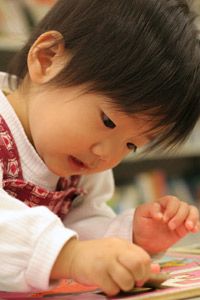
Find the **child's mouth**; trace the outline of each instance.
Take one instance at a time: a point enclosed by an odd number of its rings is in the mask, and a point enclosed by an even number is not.
[[[81,161],[75,157],[73,156],[69,156],[69,161],[73,168],[77,169],[81,169],[82,170],[87,168],[87,166]]]

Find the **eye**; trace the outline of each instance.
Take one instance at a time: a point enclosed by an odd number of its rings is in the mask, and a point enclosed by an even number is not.
[[[127,143],[127,147],[128,149],[133,151],[135,153],[137,149],[137,146],[135,144],[131,143]]]
[[[105,126],[109,128],[113,128],[112,129],[116,127],[115,123],[106,115],[103,113],[102,114],[102,119]]]

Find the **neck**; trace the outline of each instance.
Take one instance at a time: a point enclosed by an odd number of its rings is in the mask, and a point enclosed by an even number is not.
[[[17,89],[17,90],[6,95],[9,102],[13,108],[20,121],[29,140],[33,145],[33,143],[29,125],[28,116],[28,96],[25,96],[23,92],[19,89]]]

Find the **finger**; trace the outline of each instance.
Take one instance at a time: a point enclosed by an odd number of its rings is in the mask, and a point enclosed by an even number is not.
[[[157,263],[152,263],[150,267],[150,273],[152,277],[152,274],[160,274],[161,269],[159,264]],[[140,287],[142,287],[144,285],[145,281],[136,281],[135,286]],[[149,278],[148,279],[149,281]]]
[[[147,280],[150,273],[150,266],[151,260],[149,256],[146,252],[142,251],[138,251],[138,253],[135,252],[126,254],[127,255],[120,255],[118,258],[118,262],[128,270],[132,275],[135,281],[143,281]]]
[[[120,288],[115,282],[109,274],[105,274],[101,279],[103,281],[98,284],[97,282],[97,284],[102,291],[109,296],[113,296],[118,294],[120,292]]]
[[[134,287],[135,283],[134,277],[132,273],[127,269],[119,263],[116,263],[112,265],[109,270],[109,274],[110,276],[116,284],[116,285],[120,287],[120,289],[124,291],[128,291],[132,289]]]
[[[169,221],[168,226],[172,231],[180,226],[184,223],[188,216],[190,211],[188,203],[182,202],[178,203],[180,204],[178,209],[176,213],[173,218]]]
[[[149,213],[152,218],[159,221],[159,220],[163,219],[162,209],[160,204],[158,202],[154,202],[154,204],[153,202],[149,208]]]
[[[172,196],[167,196],[160,198],[158,201],[162,207],[163,209],[163,221],[166,223],[175,216],[179,208],[180,204],[180,202],[176,197]]]
[[[194,206],[189,206],[189,213],[185,222],[185,226],[187,230],[195,232],[197,232],[199,228],[199,213],[198,209]]]
[[[160,205],[158,202],[152,202],[150,203],[146,203],[140,206],[136,209],[136,211],[135,215],[138,214],[142,217],[148,218],[150,217],[154,219],[158,219],[158,220],[162,218],[161,206]]]
[[[177,228],[176,229],[177,236],[180,238],[182,238],[188,234],[188,230],[186,228],[184,224],[183,224]]]

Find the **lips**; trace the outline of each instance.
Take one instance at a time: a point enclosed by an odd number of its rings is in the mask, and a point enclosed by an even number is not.
[[[70,156],[69,159],[70,163],[72,164],[74,168],[79,169],[86,169],[87,167],[84,163],[75,157],[74,156]]]

